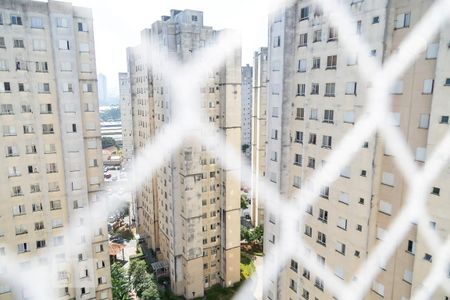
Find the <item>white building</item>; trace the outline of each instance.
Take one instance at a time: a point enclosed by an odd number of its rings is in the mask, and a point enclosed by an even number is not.
[[[45,292],[53,292],[62,299],[111,299],[111,289],[106,219],[99,215],[91,216],[105,208],[98,208],[97,193],[103,187],[103,174],[96,76],[95,54],[92,11],[86,8],[75,7],[68,3],[55,1],[43,2],[24,0],[7,1],[1,0],[0,5],[0,120],[1,127],[0,154],[0,199],[0,259],[16,264],[2,269],[4,280],[0,281],[0,299],[26,299],[35,294],[34,288],[38,288],[31,282],[21,282],[24,277],[9,273],[17,266],[23,274],[40,266],[48,268],[48,278],[36,281],[48,285]]]
[[[122,131],[123,151],[123,155],[124,159],[129,160],[132,158],[134,152],[133,137],[133,128],[132,109],[131,100],[130,81],[128,73],[119,73],[119,85],[120,101],[121,119]]]
[[[245,154],[248,159],[251,155],[251,128],[252,106],[252,98],[253,90],[252,79],[253,68],[247,64],[241,68],[241,79],[242,83],[241,88],[241,120],[242,124],[241,137],[241,144],[243,147],[247,147]]]

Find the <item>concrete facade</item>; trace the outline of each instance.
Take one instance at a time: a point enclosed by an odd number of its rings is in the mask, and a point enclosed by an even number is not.
[[[133,157],[134,152],[133,137],[133,124],[131,98],[130,81],[128,73],[119,73],[119,84],[120,102],[121,116],[123,148],[123,153],[124,159],[129,160]]]
[[[269,18],[269,81],[267,126],[268,132],[266,175],[281,194],[289,198],[306,185],[313,172],[325,163],[329,153],[351,128],[356,120],[362,117],[370,83],[362,80],[358,75],[356,58],[348,55],[331,25],[320,9],[308,1],[298,1]],[[383,240],[384,233],[407,200],[407,188],[383,139],[376,135],[365,142],[349,166],[341,170],[339,178],[329,187],[322,187],[320,196],[313,207],[308,208],[305,223],[298,231],[317,254],[317,258],[346,283],[356,279],[352,276],[378,243]],[[443,136],[448,124],[449,106],[442,102],[444,94],[449,95],[449,79],[448,27],[443,26],[441,32],[434,37],[400,81],[392,84],[392,120],[402,131],[414,155],[418,166],[422,166],[427,154]],[[361,34],[370,46],[371,55],[382,63],[393,53],[431,5],[432,1],[398,1],[347,1],[355,21],[355,34]],[[387,264],[379,266],[380,271],[365,299],[409,299],[413,291],[420,287],[426,275],[433,265],[433,249],[427,249],[420,231],[414,225]],[[265,294],[263,299],[333,299],[326,283],[296,261],[292,259]],[[428,205],[432,225],[442,237],[447,236],[450,230],[448,214],[448,192],[444,186],[449,174],[445,171],[432,188]],[[266,212],[264,250],[269,251],[278,240],[281,221]],[[432,299],[447,299],[450,295],[438,288]]]
[[[247,65],[242,67],[241,70],[242,74],[241,75],[242,82],[241,95],[241,106],[242,104],[241,113],[241,123],[242,121],[241,130],[241,145],[247,145],[248,147],[244,155],[249,158],[252,152],[251,149],[251,132],[252,128],[251,125],[252,111],[253,77],[253,67]]]
[[[266,118],[267,120],[267,88],[269,83],[268,78],[268,50],[266,46],[254,53],[253,82],[252,113],[251,126],[252,126],[251,137],[251,167],[252,171],[251,184],[251,202],[250,206],[251,222],[255,226],[264,224],[264,208],[263,201],[260,194],[260,183],[256,178],[264,177],[266,173],[266,155],[267,133]]]
[[[240,280],[239,266],[240,258],[240,160],[227,169],[219,165],[218,157],[200,144],[185,140],[178,151],[170,156],[153,176],[149,176],[136,195],[138,214],[137,230],[145,239],[148,246],[155,252],[157,259],[168,263],[171,288],[175,294],[183,296],[188,299],[203,296],[205,290],[214,285],[231,286]],[[171,10],[171,14],[152,24],[151,29],[142,30],[141,45],[128,49],[128,69],[130,76],[131,98],[133,117],[133,132],[136,155],[158,134],[162,133],[165,125],[170,125],[173,119],[181,113],[171,99],[172,91],[169,87],[170,78],[166,79],[158,72],[153,70],[162,63],[158,61],[151,61],[151,47],[158,46],[166,56],[187,63],[195,52],[208,45],[214,44],[216,39],[222,33],[203,25],[203,12],[188,10]],[[236,51],[224,64],[220,69],[211,71],[201,91],[203,110],[210,123],[222,131],[228,143],[240,152],[241,102],[240,90],[241,80],[240,73],[241,61],[240,52]]]
[[[48,280],[56,295],[62,299],[111,299],[111,289],[106,219],[91,218],[97,208],[97,194],[103,187],[103,175],[97,90],[93,22],[91,10],[56,1],[42,2],[0,0],[0,34],[3,44],[0,49],[0,80],[2,88],[0,93],[2,136],[0,144],[3,153],[0,157],[0,164],[5,168],[0,180],[0,194],[3,200],[0,206],[1,223],[0,228],[0,255],[4,255],[29,270],[44,265],[48,266],[52,275]],[[0,282],[0,299],[24,299],[33,294],[32,287],[21,290],[10,284]],[[45,258],[47,251],[52,254]]]

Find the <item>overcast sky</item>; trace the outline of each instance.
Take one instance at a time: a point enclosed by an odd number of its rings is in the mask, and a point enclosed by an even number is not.
[[[93,8],[96,49],[97,72],[105,74],[108,80],[109,97],[118,96],[118,72],[126,71],[126,47],[138,45],[140,38],[140,31],[148,27],[163,15],[170,15],[170,9],[192,9],[204,11],[204,24],[215,29],[232,28],[241,30],[243,51],[242,64],[252,63],[253,52],[259,48],[267,44],[267,6],[268,0],[125,0],[62,0],[71,2],[75,5]]]

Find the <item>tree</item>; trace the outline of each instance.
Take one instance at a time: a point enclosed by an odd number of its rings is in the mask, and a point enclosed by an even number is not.
[[[111,137],[102,137],[102,148],[104,149],[112,146],[116,146],[116,141]]]
[[[130,286],[125,273],[122,267],[116,263],[114,263],[111,267],[111,274],[112,288],[113,300],[130,300],[129,294],[130,288]]]
[[[247,227],[241,225],[240,235],[241,239],[242,240],[246,240],[244,241],[250,242],[250,230],[246,228]]]
[[[132,260],[129,268],[128,273],[130,280],[131,284],[139,297],[143,295],[144,291],[149,290],[157,289],[155,281],[154,276],[149,274],[147,270],[147,265],[144,260]],[[150,295],[150,291],[146,293]],[[156,298],[148,298],[151,299],[158,299]]]
[[[160,300],[159,293],[153,274],[151,274],[150,277],[150,283],[148,287],[146,288],[142,294],[141,300]]]
[[[252,242],[258,243],[256,244],[262,245],[263,243],[264,232],[264,228],[263,225],[260,225],[256,227],[252,230],[252,238],[251,236]]]
[[[241,197],[241,209],[247,209],[248,207],[248,200],[246,195],[244,194],[242,194]]]

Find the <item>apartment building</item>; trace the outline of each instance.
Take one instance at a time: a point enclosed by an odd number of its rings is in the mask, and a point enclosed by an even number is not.
[[[134,151],[133,140],[133,122],[132,113],[131,98],[130,83],[128,73],[119,73],[119,87],[120,101],[121,119],[122,129],[123,151],[123,155],[125,160],[131,160],[133,156]]]
[[[73,6],[69,3],[55,1],[43,2],[25,0],[9,1],[1,0],[0,5],[0,120],[1,127],[0,149],[0,164],[3,170],[0,175],[0,258],[12,264],[1,268],[3,278],[11,278],[15,281],[0,281],[0,299],[28,299],[37,293],[38,286],[29,282],[21,282],[23,277],[12,274],[14,266],[19,268],[21,274],[46,266],[48,273],[47,284],[57,299],[111,299],[111,289],[106,220],[90,217],[97,202],[97,193],[102,189],[103,181],[93,27],[92,13],[90,9]]]
[[[263,200],[260,195],[260,182],[257,178],[265,177],[266,155],[267,131],[266,121],[267,117],[266,113],[267,101],[268,69],[268,51],[267,47],[262,47],[254,53],[253,82],[252,112],[251,125],[252,129],[251,134],[251,167],[252,171],[251,184],[251,202],[250,206],[251,222],[255,226],[264,224],[264,205]]]
[[[313,172],[325,164],[329,154],[362,116],[368,93],[372,87],[358,76],[358,58],[347,54],[334,28],[320,9],[310,1],[298,1],[269,18],[269,80],[267,125],[268,135],[266,173],[272,184],[284,196],[290,198],[307,184]],[[361,149],[332,185],[323,187],[315,204],[307,209],[305,223],[298,230],[317,257],[311,257],[334,271],[336,276],[347,283],[356,279],[353,274],[383,238],[386,231],[407,200],[407,188],[391,154],[380,135],[375,135],[362,144]],[[442,99],[450,93],[449,30],[444,25],[398,82],[392,82],[392,125],[400,128],[414,154],[417,165],[422,166],[426,160],[426,154],[433,150],[448,128],[449,105]],[[381,64],[393,53],[418,22],[433,2],[428,0],[414,1],[395,0],[389,1],[353,1],[342,1],[350,11],[354,19],[354,34],[363,36],[370,47],[370,55]],[[380,271],[365,299],[409,299],[414,292],[421,287],[427,273],[433,266],[433,249],[429,249],[416,225],[411,229],[387,264],[379,265]],[[333,295],[323,280],[302,266],[301,262],[293,259],[265,293],[264,299],[333,299]],[[447,236],[450,229],[448,193],[444,182],[448,182],[448,172],[444,171],[430,191],[428,209],[432,219],[432,225],[441,237]],[[269,252],[280,236],[280,220],[266,211],[264,249]],[[433,299],[447,300],[450,296],[440,288],[433,294]]]
[[[188,299],[203,296],[205,290],[214,285],[231,286],[240,280],[240,160],[227,167],[221,165],[218,155],[209,151],[205,146],[186,139],[175,153],[171,154],[154,174],[150,173],[136,194],[138,214],[137,231],[146,241],[148,247],[154,251],[160,265],[166,265],[173,292]],[[132,106],[134,146],[138,156],[157,134],[163,134],[165,126],[170,126],[174,118],[182,113],[172,97],[174,93],[170,88],[170,78],[164,78],[160,71],[164,60],[172,59],[185,64],[203,48],[214,44],[221,32],[203,24],[203,12],[191,10],[171,10],[170,16],[164,16],[141,33],[141,45],[127,50]],[[204,113],[205,121],[217,127],[228,143],[240,152],[241,122],[241,59],[239,50],[227,58],[223,66],[217,70],[211,69],[200,92],[202,97],[200,110]],[[152,61],[152,52],[155,48],[160,49],[164,58]],[[203,135],[200,128],[198,134]]]
[[[241,133],[241,144],[243,147],[247,147],[244,153],[246,157],[251,157],[251,134],[252,102],[253,86],[252,88],[253,72],[253,67],[247,64],[247,65],[242,67],[241,70],[242,74],[241,75],[242,84],[241,93],[241,106],[242,104],[241,113],[241,120],[242,124]]]

